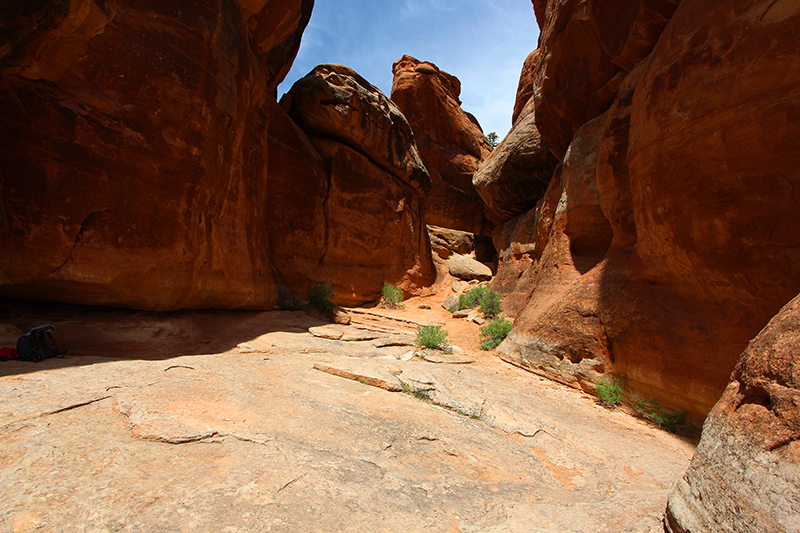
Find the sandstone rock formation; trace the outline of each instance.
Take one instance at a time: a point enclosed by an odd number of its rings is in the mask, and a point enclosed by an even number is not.
[[[535,76],[536,122],[542,135],[556,155],[563,157],[577,128],[603,112],[610,106],[627,72],[650,53],[678,4],[677,0],[630,0],[614,3],[564,0],[534,1],[537,18],[541,29],[540,39],[540,58]]]
[[[547,143],[542,139],[535,121],[534,98],[530,98],[526,106],[508,134],[483,163],[473,177],[473,183],[486,206],[487,217],[496,224],[500,224],[534,207],[544,194],[558,161],[552,154]]]
[[[538,65],[540,50],[537,49],[530,53],[524,62],[518,86],[514,109],[512,115],[512,125],[516,123],[526,105],[533,96],[536,69]]]
[[[386,278],[411,290],[431,276],[430,253],[418,197],[430,190],[430,179],[417,152],[410,129],[402,114],[386,97],[346,67],[327,67],[325,76],[306,78],[337,101],[312,110],[317,93],[298,90],[296,103],[284,109],[275,100],[275,89],[288,71],[313,8],[312,0],[277,0],[264,3],[233,0],[187,11],[169,0],[153,7],[80,0],[70,3],[48,1],[0,6],[3,24],[0,34],[0,139],[0,295],[161,310],[185,308],[272,308],[290,290],[303,297],[311,282],[333,280],[342,304],[374,300]],[[289,108],[307,131],[345,142],[354,150],[311,140],[286,113]]]
[[[289,66],[314,0],[291,0],[256,3],[230,0],[183,9],[174,2],[139,4],[77,0],[70,3],[50,1],[4,4],[0,9],[4,26],[0,35],[0,139],[0,294],[151,309],[191,307],[266,308],[275,306],[276,294],[266,230],[270,219],[267,185],[267,127],[276,108],[271,93]]]
[[[557,153],[567,154],[537,206],[494,231],[495,244],[501,252],[501,264],[493,287],[507,295],[503,308],[520,313],[513,331],[500,350],[504,357],[561,381],[590,390],[598,376],[609,372],[624,375],[627,392],[657,399],[667,408],[688,411],[699,422],[722,394],[736,360],[748,342],[787,301],[800,291],[798,198],[790,192],[800,185],[800,153],[790,140],[798,137],[799,99],[786,96],[800,94],[799,77],[786,75],[798,61],[799,40],[794,29],[800,16],[793,3],[743,0],[723,5],[704,0],[684,0],[659,38],[652,37],[665,19],[669,3],[627,2],[615,17],[598,11],[602,7],[579,2],[573,11],[561,2],[547,2],[533,102],[536,125]],[[604,86],[612,94],[599,99]],[[502,182],[502,169],[491,178]],[[593,86],[593,96],[580,92]]]
[[[800,530],[800,367],[797,363],[797,355],[800,344],[800,296],[785,307],[750,344],[739,361],[726,390],[704,424],[702,438],[689,469],[683,478],[676,483],[671,492],[665,520],[665,530],[670,533],[709,533],[719,531],[733,531],[745,533],[780,533]]]
[[[351,69],[343,65],[325,64],[316,67],[305,77],[297,81],[287,95],[285,104],[292,119],[309,134],[338,141],[362,153],[383,169],[395,175],[411,186],[422,196],[431,190],[431,179],[419,155],[411,128],[403,114],[383,93]]]
[[[312,148],[305,147],[302,153],[287,154],[292,166],[279,173],[286,178],[281,183],[289,200],[277,199],[284,212],[280,226],[269,234],[276,247],[275,262],[282,279],[295,292],[304,291],[310,280],[331,282],[340,304],[354,304],[379,299],[382,282],[388,281],[410,292],[435,278],[429,240],[420,204],[421,195],[430,189],[430,178],[418,154],[412,133],[402,113],[377,89],[349,68],[339,65],[320,65],[294,85],[281,102],[288,114],[311,138]],[[286,138],[285,132],[274,133],[276,142]]]
[[[433,184],[431,192],[425,200],[425,215],[428,223],[478,234],[484,233],[489,234],[482,201],[472,185],[472,178],[481,161],[485,161],[493,149],[474,117],[462,109],[460,99],[461,84],[457,78],[441,70],[432,63],[420,61],[407,55],[394,63],[393,68],[394,77],[391,98],[408,118],[423,160],[431,176]]]

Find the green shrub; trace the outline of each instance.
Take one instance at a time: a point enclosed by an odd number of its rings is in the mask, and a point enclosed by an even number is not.
[[[424,347],[442,350],[449,348],[448,336],[448,332],[440,326],[433,326],[419,325],[417,331],[416,340],[419,345]]]
[[[492,292],[489,287],[482,286],[478,286],[459,296],[459,309],[471,308],[478,307],[486,296]]]
[[[655,399],[647,400],[639,396],[634,396],[634,400],[632,403],[634,409],[640,416],[653,422],[660,428],[671,433],[681,433],[691,435],[697,432],[697,427],[689,420],[687,412],[665,413],[661,408],[659,402]]]
[[[502,297],[501,295],[490,290],[487,294],[483,296],[479,304],[480,311],[487,317],[494,317],[500,314],[501,310],[501,303]]]
[[[486,351],[491,350],[498,346],[509,334],[513,327],[512,323],[503,317],[492,320],[480,328],[480,338],[481,342],[480,349]]]
[[[467,293],[460,295],[458,308],[461,309],[478,307],[483,314],[488,317],[493,317],[499,315],[501,311],[501,304],[502,296],[492,291],[489,287],[483,286],[478,286],[468,291]]]
[[[621,386],[622,380],[618,377],[603,376],[597,383],[596,386],[597,395],[601,403],[608,407],[613,407],[621,404],[623,391]]]
[[[402,289],[387,282],[384,282],[382,288],[382,302],[386,307],[395,308],[401,307],[401,303],[403,302],[403,291]]]
[[[307,295],[309,302],[318,310],[323,313],[326,313],[336,308],[336,306],[332,301],[336,296],[330,283],[328,282],[315,282],[309,289]]]

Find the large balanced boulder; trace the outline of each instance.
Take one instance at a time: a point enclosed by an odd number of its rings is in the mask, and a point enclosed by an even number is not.
[[[267,180],[267,130],[274,88],[288,68],[313,5],[313,0],[280,0],[258,3],[227,0],[184,8],[175,0],[152,3],[41,0],[0,5],[0,110],[0,250],[0,295],[166,310],[186,307],[273,308],[276,293],[266,229],[270,220]]]
[[[308,134],[331,139],[347,145],[368,157],[383,169],[391,173],[414,188],[421,195],[426,195],[431,189],[431,178],[420,157],[411,128],[401,110],[378,89],[350,68],[343,65],[324,64],[316,67],[306,76],[297,81],[285,97],[284,104],[293,120]]]
[[[508,134],[480,167],[473,177],[473,184],[485,204],[487,217],[496,224],[500,224],[532,209],[545,193],[558,161],[552,154],[548,144],[543,139],[536,124],[534,109],[535,99],[531,98]]]
[[[290,142],[285,152],[287,164],[281,170],[281,187],[289,201],[277,200],[285,217],[269,235],[277,251],[275,262],[281,278],[293,292],[302,294],[312,281],[331,282],[339,304],[359,304],[378,299],[384,280],[411,292],[435,278],[430,243],[421,206],[422,193],[430,189],[430,178],[418,154],[413,135],[402,113],[385,95],[349,68],[339,65],[320,65],[294,85],[280,102],[302,131],[292,129],[293,123],[273,133],[275,140],[308,136],[312,148],[304,147],[298,156],[297,142]]]
[[[435,225],[479,234],[486,231],[486,220],[482,201],[472,184],[473,175],[482,161],[486,160],[493,149],[474,117],[463,110],[459,99],[461,88],[460,80],[429,62],[422,62],[407,55],[394,63],[393,68],[394,77],[391,98],[407,117],[413,131],[420,154],[431,176],[433,187],[424,202],[427,222]]]
[[[780,533],[800,531],[800,368],[797,355],[800,350],[800,296],[788,304],[749,345],[739,361],[727,388],[705,422],[701,440],[688,471],[674,486],[671,492],[665,518],[665,530],[670,533],[711,533],[719,531],[734,531],[744,533]]]
[[[609,373],[623,375],[627,394],[657,399],[665,409],[687,411],[699,423],[718,400],[743,349],[789,299],[800,292],[800,198],[791,192],[800,186],[800,151],[792,140],[800,137],[800,99],[800,77],[787,75],[787,66],[800,62],[800,38],[795,30],[800,14],[791,3],[745,0],[722,4],[704,0],[683,0],[649,55],[629,70],[616,88],[612,106],[571,134],[566,155],[536,207],[512,219],[493,233],[501,261],[493,287],[506,295],[505,309],[519,315],[512,333],[498,351],[505,357],[534,371],[591,391],[598,378]],[[546,26],[557,20],[599,23],[600,18],[575,19],[575,13],[552,12],[559,3],[550,1]],[[569,87],[580,87],[584,69],[595,68],[589,61],[565,78]],[[576,35],[566,30],[554,38],[543,61],[558,48],[573,49],[556,41]],[[619,29],[615,19],[596,26],[598,35]],[[547,142],[558,137],[544,134],[536,95],[536,124]],[[551,98],[542,86],[542,102]]]

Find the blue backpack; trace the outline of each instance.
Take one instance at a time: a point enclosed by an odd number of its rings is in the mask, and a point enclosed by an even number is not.
[[[59,349],[56,345],[54,340],[50,332],[56,329],[53,325],[47,324],[31,328],[17,341],[16,350],[19,355],[19,360],[25,361],[38,362],[46,358],[57,357],[62,357],[69,351],[66,349]]]

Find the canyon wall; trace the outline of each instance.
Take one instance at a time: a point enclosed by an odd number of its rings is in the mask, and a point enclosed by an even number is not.
[[[340,223],[345,214],[387,180],[385,175],[359,187],[332,184],[330,175],[362,171],[352,156],[320,154],[319,149],[276,102],[276,88],[290,68],[313,7],[313,0],[222,1],[201,5],[180,0],[133,2],[126,0],[38,0],[0,5],[0,211],[0,295],[157,310],[188,308],[275,308],[282,284],[301,296],[315,278],[336,280],[346,302],[374,299],[383,280],[364,280],[348,288],[343,280],[357,273],[343,270],[350,265],[388,267],[387,275],[410,286],[426,276],[427,238],[413,196],[427,192],[416,181],[429,179],[423,168],[407,168],[412,185],[399,185],[371,204],[372,216],[391,218],[395,228],[409,228],[412,238],[397,230],[395,240],[384,233],[367,236],[361,228]],[[391,130],[384,135],[408,154],[416,150],[402,132]],[[314,274],[300,282],[294,273]]]
[[[406,55],[393,64],[393,82],[391,99],[402,111],[409,121],[422,158],[431,176],[433,189],[424,201],[426,221],[432,225],[461,230],[477,234],[489,234],[490,230],[484,211],[484,204],[472,184],[472,178],[479,165],[489,157],[492,148],[475,118],[461,108],[460,95],[462,85],[456,77],[442,71],[435,65],[429,62],[423,62]]]
[[[791,297],[800,292],[799,198],[793,192],[800,183],[798,139],[800,106],[800,39],[794,30],[800,20],[796,2],[741,0],[721,4],[707,0],[661,1],[628,1],[612,7],[590,2],[534,1],[542,30],[539,50],[523,73],[519,91],[542,141],[561,161],[545,188],[538,174],[527,181],[537,205],[495,229],[494,238],[502,260],[494,288],[506,294],[506,310],[517,315],[513,332],[499,350],[506,360],[590,392],[602,375],[621,375],[628,393],[658,399],[667,409],[686,410],[699,422],[719,398],[744,347]],[[513,175],[498,164],[489,176],[474,180],[501,184]],[[515,126],[526,120],[524,110],[517,116]]]

